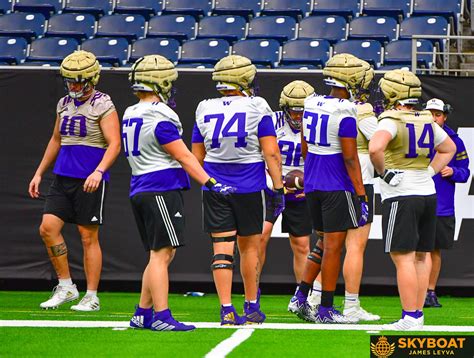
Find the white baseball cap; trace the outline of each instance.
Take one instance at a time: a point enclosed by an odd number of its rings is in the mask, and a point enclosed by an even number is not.
[[[435,98],[431,98],[426,104],[426,105],[425,109],[430,110],[428,109],[438,110],[444,112],[445,110],[445,104],[442,100]]]

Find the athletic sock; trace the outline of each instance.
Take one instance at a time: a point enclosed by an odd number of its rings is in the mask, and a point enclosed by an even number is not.
[[[298,288],[297,295],[298,296],[299,296],[306,299],[312,286],[308,283],[303,281],[302,280]]]
[[[313,289],[313,295],[321,296],[322,288],[321,283],[317,280],[315,280],[313,284],[312,291]]]
[[[345,291],[345,305],[349,304],[351,305],[355,305],[359,303],[359,294],[356,294],[350,293],[347,291]]]
[[[222,304],[222,307],[231,307],[232,305],[232,303],[228,303],[226,304]]]
[[[86,295],[87,296],[97,296],[97,290],[87,290]]]
[[[257,300],[251,300],[249,301],[245,301],[253,304],[255,304],[257,303]]]
[[[321,299],[321,306],[329,308],[333,306],[335,292],[333,291],[324,291],[323,289]]]
[[[59,286],[72,286],[73,284],[72,279],[70,278],[66,278],[68,279],[61,279],[57,280],[59,281]]]
[[[416,319],[420,317],[418,312],[420,312],[416,310],[412,311],[410,311],[402,310],[402,320],[405,316],[409,316]]]

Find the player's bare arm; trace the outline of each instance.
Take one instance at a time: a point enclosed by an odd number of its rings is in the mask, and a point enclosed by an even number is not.
[[[202,167],[204,164],[204,160],[206,152],[204,143],[193,143],[192,146],[192,153],[196,158]]]
[[[446,139],[437,146],[435,147],[436,153],[430,165],[433,169],[435,174],[439,172],[444,168],[445,168],[455,154],[456,152],[456,144],[452,141],[450,137],[446,137]]]
[[[97,190],[102,180],[103,173],[111,167],[120,153],[121,147],[121,136],[118,115],[116,111],[113,111],[102,119],[100,122],[100,127],[108,146],[101,161],[94,172],[90,174],[84,183],[84,191],[91,193]]]
[[[304,136],[304,132],[305,131],[301,130],[301,153],[303,158],[306,159],[306,157],[308,150],[308,146]]]
[[[279,189],[283,188],[282,173],[282,164],[280,151],[275,136],[267,136],[259,138],[259,140],[265,161],[267,165],[269,174],[272,179],[274,189]]]
[[[40,194],[39,187],[44,173],[51,165],[55,160],[59,152],[61,144],[61,139],[59,129],[59,116],[56,116],[55,126],[54,127],[53,132],[42,159],[30,183],[28,192],[32,198],[38,198]]]
[[[370,158],[373,164],[376,171],[380,175],[384,173],[385,167],[384,156],[384,152],[391,139],[392,141],[392,136],[390,132],[384,130],[380,130],[375,133],[371,139],[369,143],[369,152]]]
[[[340,139],[342,154],[344,161],[345,166],[348,172],[350,178],[354,187],[355,191],[358,196],[363,196],[366,194],[362,179],[361,170],[357,149],[356,139],[348,137],[341,137]]]

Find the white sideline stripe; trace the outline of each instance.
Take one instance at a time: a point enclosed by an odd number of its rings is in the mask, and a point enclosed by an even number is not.
[[[0,327],[54,327],[87,328],[125,328],[129,327],[129,321],[90,321],[48,320],[0,320]],[[382,329],[382,325],[372,324],[322,324],[300,323],[262,323],[264,324],[243,326],[238,328],[240,330],[267,329],[296,330],[319,330],[368,331],[377,331]],[[457,326],[425,325],[422,331],[427,332],[474,332],[474,326]],[[187,324],[192,324],[199,328],[208,329],[208,328],[231,329],[237,329],[235,326],[220,326],[220,322],[184,322]]]
[[[216,346],[208,353],[206,354],[205,358],[221,358],[227,355],[239,345],[250,337],[254,331],[254,329],[250,329],[240,330],[240,329],[235,332],[228,338],[222,341]]]

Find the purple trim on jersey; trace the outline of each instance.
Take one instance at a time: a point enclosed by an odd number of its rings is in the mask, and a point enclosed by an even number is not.
[[[358,133],[357,130],[357,123],[355,118],[351,117],[346,117],[341,120],[341,121],[339,125],[339,130],[338,135],[339,137],[343,137],[356,138]]]
[[[95,101],[105,95],[104,94],[104,93],[97,91],[96,91],[92,97],[91,102],[90,100],[90,105],[94,107]]]
[[[74,99],[74,104],[77,108],[78,107],[85,103],[85,101],[81,101],[77,99]]]
[[[304,191],[307,193],[317,190],[322,191],[337,191],[342,190],[354,193],[354,189],[343,160],[342,152],[340,153],[329,155],[319,155],[308,152],[305,161],[305,182]]]
[[[62,145],[55,163],[53,171],[55,174],[69,177],[85,179],[95,170],[103,158],[106,149],[82,145]],[[103,179],[107,181],[109,180],[109,173],[107,170],[103,175]]]
[[[208,162],[204,161],[204,168],[206,172],[220,183],[230,185],[236,187],[237,189],[236,193],[250,193],[260,191],[266,187],[265,162],[249,163],[218,163]],[[208,188],[203,185],[202,190],[208,190]]]
[[[190,182],[189,177],[183,168],[169,168],[166,169],[140,175],[131,175],[130,188],[130,197],[142,192],[159,192],[175,190],[186,190],[190,188]]]
[[[267,136],[275,136],[276,138],[276,133],[272,117],[270,115],[266,115],[265,117],[264,115],[258,125],[258,130],[257,134],[258,138],[264,137]]]
[[[204,138],[200,132],[200,131],[196,123],[195,123],[193,128],[192,139],[192,143],[204,143]]]
[[[159,122],[156,126],[154,132],[159,144],[164,145],[179,139],[181,139],[178,129],[173,123],[165,121],[161,122]]]

